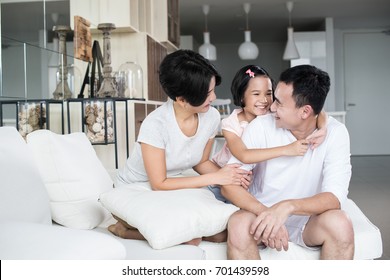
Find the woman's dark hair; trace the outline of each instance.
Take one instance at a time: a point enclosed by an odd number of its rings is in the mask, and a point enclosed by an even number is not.
[[[300,65],[288,69],[283,72],[280,76],[279,81],[284,83],[293,85],[293,91],[292,95],[295,100],[297,109],[305,105],[310,105],[312,108],[315,114],[319,114],[323,107],[328,93],[330,88],[330,79],[328,74],[324,71],[311,65]]]
[[[248,65],[243,67],[238,71],[233,79],[231,86],[231,91],[234,105],[241,107],[245,107],[244,98],[245,92],[248,86],[250,79],[257,76],[264,76],[270,79],[272,84],[272,93],[274,93],[275,86],[273,80],[265,69],[261,67],[254,65]]]
[[[166,56],[160,64],[159,75],[160,83],[164,91],[172,100],[176,101],[176,97],[183,97],[191,106],[199,106],[203,104],[207,98],[211,79],[215,77],[217,87],[221,82],[221,76],[215,68],[209,61],[199,54],[190,50],[178,50]]]

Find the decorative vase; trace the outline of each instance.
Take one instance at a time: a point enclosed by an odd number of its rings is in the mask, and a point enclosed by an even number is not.
[[[139,64],[132,62],[126,62],[120,66],[116,76],[116,79],[119,97],[131,98],[136,99],[143,99],[143,72],[141,67]]]

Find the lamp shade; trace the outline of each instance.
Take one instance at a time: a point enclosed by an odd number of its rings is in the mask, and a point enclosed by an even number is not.
[[[210,43],[210,34],[209,32],[205,32],[203,33],[204,37],[204,42],[199,48],[199,53],[207,59],[210,60],[216,60],[217,58],[217,56],[216,47]]]
[[[244,34],[245,34],[245,41],[239,46],[238,53],[239,57],[243,60],[252,60],[257,58],[259,53],[258,47],[252,42],[251,41],[251,31],[247,30],[246,30]]]
[[[284,53],[283,58],[285,60],[298,59],[300,56],[294,41],[293,34],[293,29],[292,27],[288,27],[288,39]]]

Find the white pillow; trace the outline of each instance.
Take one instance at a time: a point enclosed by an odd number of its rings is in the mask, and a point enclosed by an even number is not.
[[[59,135],[47,130],[37,130],[27,135],[27,141],[28,145],[32,151],[37,165],[42,177],[51,201],[51,205],[52,219],[59,224],[72,228],[81,229],[91,229],[97,226],[107,218],[110,214],[107,210],[102,207],[98,200],[100,193],[108,191],[113,188],[113,183],[109,175],[98,158],[94,149],[84,133],[75,133],[64,135]]]
[[[236,206],[218,201],[210,191],[206,189],[188,189],[169,191],[155,191],[145,188],[134,187],[120,187],[100,195],[100,202],[113,214],[125,221],[130,225],[136,227],[154,249],[163,249],[169,247],[200,237],[213,235],[222,231],[226,228],[227,222],[231,214],[238,210]]]

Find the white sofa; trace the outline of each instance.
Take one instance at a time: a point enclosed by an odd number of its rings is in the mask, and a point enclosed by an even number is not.
[[[7,127],[0,127],[0,259],[53,259],[57,260],[66,259],[74,260],[85,259],[131,259],[135,260],[150,259],[164,259],[168,260],[185,259],[193,260],[210,259],[226,259],[226,243],[218,243],[202,242],[199,246],[185,245],[178,245],[159,250],[152,249],[146,241],[126,240],[113,236],[106,227],[114,221],[97,201],[96,194],[85,193],[87,198],[73,201],[54,201],[60,197],[58,186],[54,185],[48,186],[47,178],[43,180],[42,171],[37,166],[36,153],[42,153],[42,158],[45,159],[44,152],[55,149],[53,143],[45,146],[45,150],[32,150],[15,128]],[[349,214],[353,222],[355,233],[355,259],[374,259],[382,256],[382,243],[380,231],[369,221],[352,200],[349,200],[345,209]],[[261,249],[262,259],[319,259],[319,251],[311,251],[290,243],[290,249],[286,252],[279,252],[269,249]],[[67,165],[58,165],[50,162],[50,174],[67,174],[67,167],[74,171],[68,174],[72,178],[71,183],[75,181],[77,169],[72,169],[73,164],[78,169],[78,162],[67,162]],[[93,179],[88,174],[87,166],[81,174],[81,183],[86,186]],[[70,187],[66,197],[74,195],[73,191]],[[52,220],[56,219],[67,226],[60,225]],[[107,172],[99,170],[105,177],[109,176]],[[79,145],[74,149],[86,149]],[[84,226],[91,229],[79,229]],[[61,168],[65,172],[57,172]],[[66,155],[70,150],[64,150]],[[94,172],[99,167],[95,165]]]

